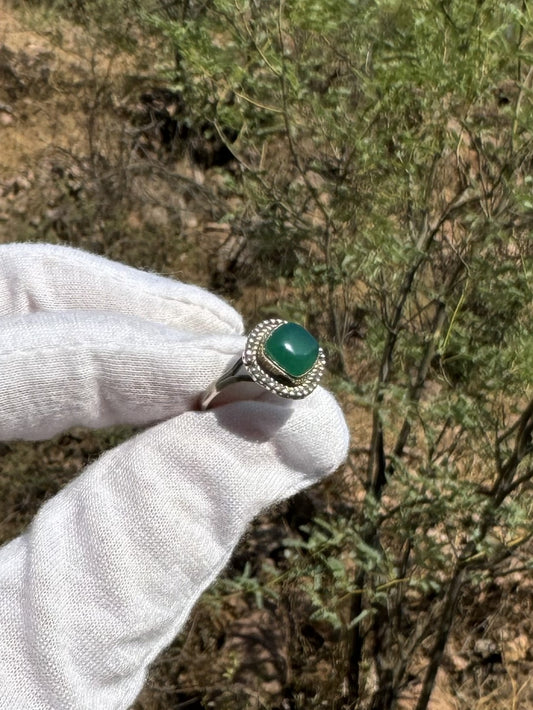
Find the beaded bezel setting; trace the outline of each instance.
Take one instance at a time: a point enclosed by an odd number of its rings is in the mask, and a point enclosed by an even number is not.
[[[325,371],[326,361],[323,350],[316,343],[316,357],[311,367],[299,376],[292,375],[283,367],[283,363],[268,356],[265,350],[268,340],[281,326],[294,325],[308,336],[308,341],[314,341],[311,335],[300,326],[281,319],[268,319],[258,324],[249,334],[242,357],[242,361],[252,379],[264,388],[284,398],[299,399],[306,397],[316,388]],[[298,343],[292,348],[292,343],[287,343],[291,350],[297,349]],[[292,358],[298,357],[298,353],[291,353]]]

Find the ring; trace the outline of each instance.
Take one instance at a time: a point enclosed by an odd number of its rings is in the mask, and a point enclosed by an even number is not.
[[[254,382],[265,389],[285,398],[300,399],[309,395],[317,386],[324,372],[326,364],[324,352],[314,337],[301,325],[280,319],[268,319],[255,326],[249,334],[242,354],[203,394],[200,403],[200,410],[206,410],[225,387],[241,382]]]

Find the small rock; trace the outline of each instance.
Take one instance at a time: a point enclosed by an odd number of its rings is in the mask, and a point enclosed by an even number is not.
[[[530,650],[531,644],[529,637],[524,633],[518,636],[513,640],[507,643],[504,648],[504,654],[507,662],[515,663],[526,660],[527,657]]]
[[[146,221],[157,227],[164,227],[168,226],[169,222],[169,217],[168,210],[164,206],[160,205],[155,206],[147,207],[143,210]]]
[[[199,222],[198,218],[195,214],[191,213],[185,213],[182,218],[183,228],[190,230],[194,230],[198,228]]]

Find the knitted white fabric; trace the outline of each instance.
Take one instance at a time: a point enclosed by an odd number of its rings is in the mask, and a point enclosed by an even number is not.
[[[43,506],[26,533],[0,549],[0,706],[1,710],[127,709],[141,689],[148,665],[179,631],[199,595],[223,569],[250,519],[266,507],[306,487],[339,467],[347,452],[347,429],[341,412],[331,395],[321,389],[296,404],[265,394],[253,401],[235,402],[203,412],[193,411],[199,395],[243,347],[241,318],[225,303],[202,290],[132,269],[78,251],[45,245],[0,245],[0,439],[46,437],[74,424],[101,426],[122,422],[144,424],[166,420],[107,453]]]

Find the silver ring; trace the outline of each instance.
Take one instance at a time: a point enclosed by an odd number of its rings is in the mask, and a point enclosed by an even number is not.
[[[300,399],[309,395],[317,386],[324,372],[326,364],[324,352],[312,335],[300,325],[280,319],[268,319],[255,326],[248,336],[243,354],[203,393],[200,402],[200,410],[206,410],[223,389],[231,385],[242,382],[253,382],[265,389],[285,398]]]

